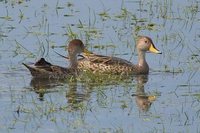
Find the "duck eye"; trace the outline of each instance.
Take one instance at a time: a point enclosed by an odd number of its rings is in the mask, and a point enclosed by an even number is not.
[[[147,40],[144,42],[147,43]]]

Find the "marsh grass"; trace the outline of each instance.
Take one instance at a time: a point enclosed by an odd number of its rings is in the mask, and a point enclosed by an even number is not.
[[[8,9],[6,9],[6,16],[1,16],[0,18],[5,20],[8,21],[13,21],[12,17],[10,16],[9,15]]]
[[[28,56],[26,57],[32,58],[36,57],[35,56],[31,51],[26,48],[16,40],[15,39],[16,45],[16,47],[14,51],[15,55],[16,56],[20,54],[24,54]]]
[[[128,75],[130,76],[126,75],[120,75],[106,74],[98,73],[94,73],[90,71],[86,71],[82,73],[78,79],[79,80],[83,82],[88,83],[95,86],[95,85],[100,86],[111,85],[115,85],[119,83],[119,84],[124,83],[124,84],[128,83],[132,83],[132,81],[134,77],[135,76]]]

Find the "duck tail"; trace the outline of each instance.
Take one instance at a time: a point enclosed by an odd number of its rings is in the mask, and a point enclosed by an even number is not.
[[[30,66],[24,63],[21,64],[23,65],[31,71],[33,69],[35,69]]]
[[[28,68],[32,76],[39,76],[42,70],[38,69],[35,67],[33,67],[24,63],[21,63],[27,68]],[[43,73],[44,73],[44,72],[43,71]]]

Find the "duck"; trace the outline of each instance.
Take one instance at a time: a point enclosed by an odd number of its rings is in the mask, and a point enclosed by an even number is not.
[[[82,53],[84,52],[85,47],[81,40],[77,39],[73,39],[73,40],[69,42],[68,49],[68,58],[70,63],[69,67],[64,67],[56,65],[54,65],[48,62],[43,58],[41,58],[35,63],[30,65],[23,63],[22,63],[30,72],[33,77],[40,78],[66,78],[70,76],[77,75],[78,71],[78,67],[77,56]]]
[[[83,53],[83,58],[80,58],[78,61],[78,68],[81,70],[88,70],[93,72],[94,73],[98,73],[117,74],[132,74],[136,75],[139,74],[149,74],[149,66],[146,60],[145,56],[148,51],[157,54],[162,54],[162,52],[157,49],[154,44],[151,38],[147,36],[138,36],[137,42],[136,43],[136,47],[138,55],[138,62],[137,64],[133,64],[133,63],[124,59],[117,57],[101,55],[96,54],[89,51]]]

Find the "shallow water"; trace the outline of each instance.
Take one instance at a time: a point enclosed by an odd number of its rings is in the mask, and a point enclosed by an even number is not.
[[[200,46],[200,29],[199,25],[200,19],[199,1],[193,0],[183,0],[182,3],[169,0],[132,1],[134,0],[124,1],[120,0],[112,1],[99,0],[71,1],[67,2],[63,0],[49,2],[47,1],[24,1],[18,2],[10,0],[10,1],[0,1],[0,103],[1,107],[0,112],[0,132],[35,132],[39,133],[46,132],[141,132],[200,132],[200,93],[199,89],[200,69],[200,60],[199,56]],[[136,76],[128,79],[108,81],[103,78],[101,82],[95,82],[95,79],[86,76],[84,80],[43,80],[33,79],[27,69],[20,64],[23,62],[33,62],[41,57],[45,57],[50,62],[63,66],[67,66],[68,62],[58,56],[54,51],[56,51],[64,55],[67,54],[64,47],[72,38],[81,38],[86,45],[88,49],[99,54],[118,56],[136,63],[137,58],[137,54],[135,50],[135,39],[137,35],[143,35],[150,36],[153,40],[156,47],[162,51],[163,55],[156,55],[147,53],[147,59],[151,70],[148,77],[142,76]]]

